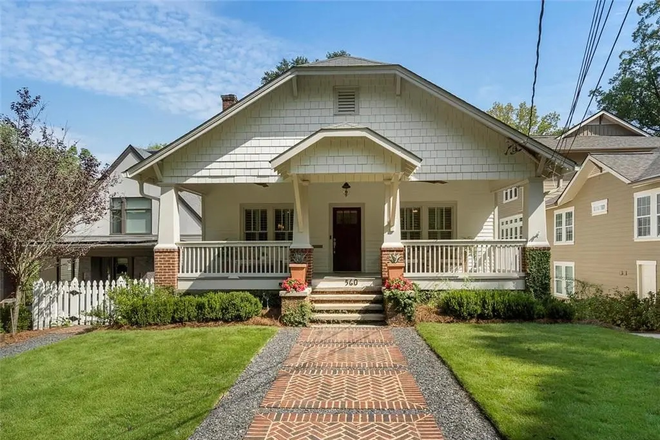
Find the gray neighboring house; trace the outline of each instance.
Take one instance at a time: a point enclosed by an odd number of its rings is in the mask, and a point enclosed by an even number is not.
[[[141,186],[139,182],[120,176],[124,171],[149,157],[154,152],[129,145],[111,165],[111,170],[118,178],[117,184],[112,188],[106,216],[98,222],[81,229],[66,239],[91,244],[91,248],[85,256],[76,259],[66,258],[52,258],[45,262],[41,277],[46,281],[67,281],[76,278],[80,280],[99,280],[114,279],[123,274],[138,279],[152,276],[154,269],[154,247],[157,241],[160,188],[146,183]],[[180,228],[182,240],[199,240],[201,236],[201,200],[196,194],[181,191],[179,195],[180,217]]]

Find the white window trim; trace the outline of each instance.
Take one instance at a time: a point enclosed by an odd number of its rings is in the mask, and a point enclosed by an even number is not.
[[[657,198],[660,193],[660,189],[654,189],[638,192],[633,194],[633,233],[634,241],[638,242],[651,241],[660,241],[660,235],[652,235],[658,231],[658,217],[660,214],[657,209]],[[647,237],[638,237],[637,218],[637,201],[639,197],[651,196],[650,218],[651,236]]]
[[[334,104],[333,108],[335,116],[355,115],[359,115],[359,88],[356,86],[337,86],[333,88],[334,100]],[[338,91],[353,91],[355,94],[355,108],[354,112],[344,112],[340,113],[338,110]]]
[[[575,225],[575,212],[574,207],[564,209],[560,210],[555,210],[553,213],[553,243],[556,245],[573,245],[575,241],[576,232]],[[572,217],[573,221],[572,225],[573,229],[573,239],[570,241],[565,240],[566,234],[565,212],[572,212]],[[557,214],[562,214],[562,235],[563,241],[556,241],[556,218]]]
[[[591,215],[594,216],[604,215],[608,213],[608,199],[601,199],[603,200],[599,200],[592,202],[591,203]],[[596,212],[594,212],[594,208],[601,205],[604,205],[604,211]]]
[[[420,219],[421,223],[421,240],[428,240],[428,217],[429,219],[428,212],[429,208],[452,208],[452,239],[456,239],[458,235],[457,226],[459,224],[457,220],[458,216],[457,203],[447,202],[434,203],[422,202],[418,203],[412,202],[401,203],[400,208],[421,208],[421,215]]]
[[[285,203],[277,203],[275,204],[241,204],[239,208],[240,210],[239,241],[245,241],[245,210],[250,209],[263,209],[267,210],[267,241],[275,241],[275,229],[274,225],[275,211],[277,209],[294,209],[294,205]],[[287,240],[285,241],[280,241],[283,243],[290,242]],[[295,220],[294,222],[294,232],[295,230]]]
[[[498,238],[501,240],[505,240],[504,233],[504,229],[517,229],[518,227],[522,228],[523,224],[523,214],[519,214],[499,219]],[[515,240],[522,240],[524,235],[522,231],[519,238],[509,238]],[[505,225],[506,222],[510,222],[511,224]],[[511,235],[516,235],[515,233]]]
[[[571,267],[573,271],[573,293],[575,290],[575,281],[576,279],[575,262],[555,261],[552,265],[552,290],[554,295],[560,297],[565,298],[569,295],[565,293],[560,294],[556,292],[556,266],[561,266],[562,268],[563,279],[562,284],[563,292],[566,292],[566,288],[565,267]]]
[[[640,294],[641,289],[640,266],[652,266],[655,273],[657,273],[657,262],[652,260],[636,260],[636,281],[637,290],[636,288],[637,296],[641,299],[647,297],[645,292],[643,297],[641,293]],[[658,286],[658,281],[656,276],[655,284],[656,284],[655,288],[657,292]]]
[[[507,189],[503,191],[503,203],[508,203],[517,199],[518,199],[520,190],[519,187],[513,187]],[[509,195],[508,197],[506,196]]]

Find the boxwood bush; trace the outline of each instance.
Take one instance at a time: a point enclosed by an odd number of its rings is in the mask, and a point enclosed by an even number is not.
[[[542,300],[536,299],[531,293],[518,291],[480,290],[457,290],[446,292],[440,299],[440,313],[462,320],[481,319],[521,320],[525,321],[543,318],[558,320],[572,320],[574,316],[574,311],[571,304],[552,298]]]
[[[641,299],[632,291],[615,291],[608,295],[598,292],[585,297],[575,296],[570,301],[576,312],[576,318],[580,320],[592,320],[620,327],[632,331],[660,331],[660,292]]]
[[[248,292],[210,292],[203,295],[193,296],[180,296],[167,289],[157,288],[151,289],[147,287],[138,285],[130,285],[112,290],[108,294],[114,305],[114,309],[108,318],[109,323],[135,326],[164,325],[173,323],[221,321],[225,322],[244,321],[260,314],[262,307],[260,300]]]

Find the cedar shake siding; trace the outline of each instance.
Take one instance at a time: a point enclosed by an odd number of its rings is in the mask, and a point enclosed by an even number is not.
[[[589,178],[573,200],[557,208],[548,209],[547,214],[548,239],[552,246],[552,260],[554,269],[554,262],[573,262],[575,266],[575,279],[601,285],[607,291],[614,288],[637,290],[636,260],[660,261],[660,241],[634,241],[634,193],[642,191],[660,188],[660,183],[638,187],[628,185],[609,173],[604,173]],[[555,245],[554,240],[554,213],[574,206],[574,245]],[[604,199],[608,201],[607,214],[592,216],[590,203]],[[656,279],[660,279],[660,273],[656,273]]]

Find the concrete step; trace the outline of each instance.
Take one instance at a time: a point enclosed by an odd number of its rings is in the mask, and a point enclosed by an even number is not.
[[[313,289],[322,289],[347,288],[354,290],[361,290],[362,288],[373,287],[382,287],[382,282],[380,277],[342,276],[327,276],[311,280]]]
[[[313,294],[335,294],[340,293],[345,294],[380,293],[383,287],[377,286],[367,286],[363,287],[319,287],[313,288]]]
[[[383,322],[385,319],[385,315],[381,313],[343,313],[339,314],[333,313],[314,313],[312,316],[312,322]]]
[[[338,303],[334,302],[332,303],[318,303],[314,304],[314,310],[318,312],[333,311],[339,312],[340,311],[356,311],[365,312],[369,311],[378,312],[383,312],[383,305],[381,304],[350,303]]]
[[[309,298],[313,304],[322,303],[335,303],[358,302],[362,302],[366,303],[373,302],[383,302],[383,295],[381,294],[317,294],[313,291]]]

